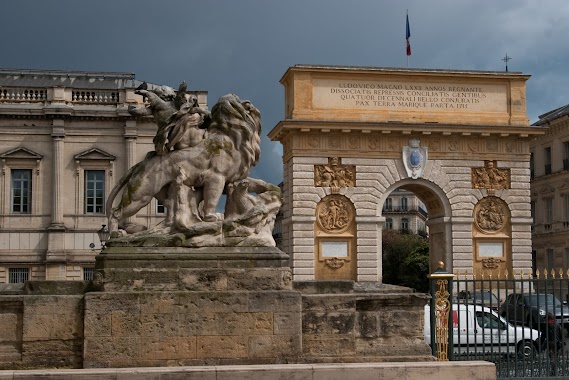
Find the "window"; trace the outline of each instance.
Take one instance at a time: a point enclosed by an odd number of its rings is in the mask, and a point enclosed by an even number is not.
[[[104,213],[105,187],[105,170],[85,170],[85,213],[92,214],[99,214]]]
[[[13,213],[31,213],[31,192],[32,182],[31,184],[32,173],[32,169],[11,169],[11,209]]]
[[[563,144],[563,170],[569,170],[569,141],[565,141]]]
[[[388,229],[393,229],[393,222],[392,218],[387,218],[385,224],[385,228]]]
[[[544,220],[546,225],[546,229],[551,228],[551,224],[553,220],[553,198],[544,198],[545,206],[544,213],[545,211]]]
[[[545,174],[551,174],[551,147],[548,147],[544,149],[544,158],[545,170]]]
[[[9,283],[25,283],[29,278],[29,268],[9,268]]]
[[[159,200],[157,200],[156,207],[156,213],[159,214],[164,214],[166,213],[166,209],[163,203]]]
[[[385,202],[384,209],[387,210],[392,210],[392,200],[391,198],[387,198]]]
[[[401,229],[405,231],[409,230],[409,219],[405,218],[404,217],[401,221]]]
[[[564,211],[564,218],[565,216],[564,223],[564,227],[569,227],[569,193],[568,193],[563,196],[564,207],[563,205]]]
[[[546,258],[547,262],[546,261],[547,269],[551,269],[550,270],[554,268],[554,258],[555,260],[554,253],[554,249],[548,248],[546,252],[547,256]]]
[[[93,280],[93,276],[94,270],[93,268],[83,268],[83,281],[91,281]]]
[[[535,174],[535,171],[534,166],[535,168],[534,159],[534,155],[532,151],[530,154],[530,178],[534,178]]]
[[[401,199],[401,210],[403,211],[407,211],[408,205],[408,199],[404,197],[404,198]]]

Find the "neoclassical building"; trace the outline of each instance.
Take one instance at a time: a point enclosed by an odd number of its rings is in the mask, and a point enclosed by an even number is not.
[[[157,130],[154,122],[148,118],[133,118],[128,112],[128,106],[142,103],[144,99],[133,92],[139,84],[132,73],[0,69],[0,158],[2,162],[0,208],[0,284],[30,280],[82,280],[91,278],[95,256],[101,248],[97,232],[106,223],[105,208],[106,197],[117,180],[134,164],[143,159],[147,152],[153,150],[152,140]],[[155,201],[139,212],[132,221],[149,227],[163,218],[164,208]],[[207,106],[207,92],[193,90],[201,106]]]
[[[413,193],[407,189],[398,188],[393,191],[385,201],[382,212],[385,217],[385,229],[391,229],[398,230],[403,233],[412,233],[427,237],[428,231],[426,225],[428,215],[425,204]]]
[[[569,127],[569,104],[539,116],[539,120],[533,125],[541,127],[545,130],[545,134],[531,141],[530,147],[531,155],[530,164],[531,178],[531,208],[533,219],[532,234],[533,264],[534,270],[555,270],[557,275],[560,269],[566,275],[569,268]]]

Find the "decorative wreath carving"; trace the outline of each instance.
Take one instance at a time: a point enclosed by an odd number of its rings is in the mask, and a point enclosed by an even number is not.
[[[484,268],[493,269],[498,268],[502,260],[495,258],[487,258],[482,260],[482,264]]]
[[[324,261],[327,266],[333,269],[338,269],[344,266],[345,262],[345,260],[336,258],[330,258],[332,259],[327,259]]]

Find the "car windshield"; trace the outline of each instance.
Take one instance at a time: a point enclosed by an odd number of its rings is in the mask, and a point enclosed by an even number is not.
[[[551,307],[559,307],[563,304],[552,294],[532,294],[528,296],[528,300],[531,305],[535,305]]]
[[[472,294],[472,298],[482,300],[489,303],[498,303],[498,299],[497,298],[493,293],[487,292],[476,292]]]

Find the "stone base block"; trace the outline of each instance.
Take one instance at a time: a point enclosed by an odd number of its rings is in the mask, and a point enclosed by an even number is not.
[[[288,255],[274,247],[212,248],[154,248],[110,247],[97,257],[94,283],[99,286],[98,290],[113,291],[138,291],[142,290],[165,291],[187,290],[192,291],[263,290],[292,290],[292,275],[288,263]]]
[[[274,363],[298,362],[301,351],[301,298],[299,293],[294,291],[215,291],[119,292],[89,293],[85,295],[84,357],[84,367],[118,367],[192,365]]]

